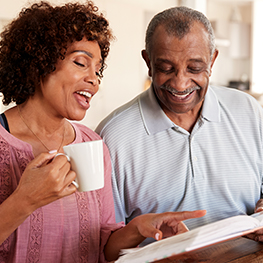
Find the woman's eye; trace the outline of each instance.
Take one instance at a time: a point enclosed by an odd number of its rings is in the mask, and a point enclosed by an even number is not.
[[[75,64],[81,67],[85,67],[85,65],[76,61],[74,61]]]

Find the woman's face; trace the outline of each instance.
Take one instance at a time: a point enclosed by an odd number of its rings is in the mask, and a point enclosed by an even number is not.
[[[39,97],[43,106],[48,110],[59,117],[63,117],[72,120],[80,120],[84,118],[86,111],[90,106],[90,99],[97,93],[99,86],[99,71],[102,64],[101,51],[97,41],[88,41],[85,39],[74,43],[69,46],[64,60],[59,60],[56,66],[56,70],[43,79],[41,87],[36,93],[35,95]]]

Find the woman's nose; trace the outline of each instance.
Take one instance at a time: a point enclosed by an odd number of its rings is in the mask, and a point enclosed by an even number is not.
[[[93,85],[93,86],[97,86],[101,83],[100,82],[99,76],[95,69],[91,68],[89,68],[85,77],[85,81]]]

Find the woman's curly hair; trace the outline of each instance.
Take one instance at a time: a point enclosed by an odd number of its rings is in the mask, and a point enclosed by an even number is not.
[[[34,3],[30,8],[24,8],[20,13],[17,19],[13,20],[0,35],[0,91],[4,96],[3,102],[6,106],[12,101],[18,104],[22,103],[35,93],[35,89],[40,83],[41,78],[45,77],[56,69],[56,64],[59,59],[64,59],[68,45],[76,41],[80,41],[85,37],[90,41],[97,41],[101,50],[102,62],[102,66],[99,73],[101,78],[105,65],[105,60],[109,52],[110,42],[113,38],[108,22],[101,13],[98,13],[98,9],[91,0],[85,4],[73,3],[69,3],[62,6],[53,6],[47,2]]]

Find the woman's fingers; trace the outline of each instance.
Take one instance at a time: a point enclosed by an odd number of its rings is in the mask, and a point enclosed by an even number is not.
[[[161,238],[170,236],[184,233],[189,231],[189,230],[185,224],[181,221],[179,221],[176,226],[171,227],[170,231],[168,231],[169,233],[169,235],[163,235],[166,234],[166,231],[160,230],[155,228],[153,231],[154,231],[154,237],[157,241],[163,239]]]
[[[188,231],[188,229],[184,223],[182,221],[189,219],[191,219],[201,217],[205,215],[206,214],[206,210],[197,210],[193,211],[173,212],[164,213],[164,217],[163,218],[161,213],[160,215],[161,217],[159,223],[155,227],[162,231],[164,237],[172,236],[173,235],[183,233],[187,231]]]
[[[183,222],[179,222],[178,224],[177,233],[178,234],[184,233],[189,231],[189,229],[187,227]]]
[[[40,167],[45,164],[46,164],[51,161],[52,161],[52,160],[55,156],[57,154],[56,150],[55,152],[46,153],[42,153],[39,155],[34,159],[30,162],[29,163],[27,166],[29,168],[36,168]]]
[[[17,189],[20,194],[22,198],[26,199],[29,205],[35,209],[42,206],[52,202],[60,198],[71,194],[76,191],[76,187],[70,184],[76,178],[76,173],[70,170],[70,164],[65,156],[59,156],[53,159],[56,154],[42,153],[29,163],[24,172],[22,176]]]
[[[182,221],[189,219],[201,217],[206,214],[206,210],[198,210],[194,211],[174,212],[168,212],[157,214],[148,214],[142,215],[137,217],[137,228],[140,234],[144,237],[151,237],[159,240],[165,237],[186,232],[188,229]]]
[[[194,210],[196,211],[192,211],[174,212],[170,212],[164,213],[167,217],[167,219],[170,219],[179,221],[183,221],[188,219],[197,218],[204,216],[206,214],[206,210]]]
[[[64,176],[64,191],[67,192],[75,192],[77,187],[76,183],[72,184],[76,177],[76,173],[74,171],[70,170],[70,164],[69,162],[70,160],[68,156],[64,154],[60,154],[59,152],[54,158],[52,162],[54,162],[59,163],[60,169],[60,173],[63,178]],[[58,161],[55,160],[58,159]]]

